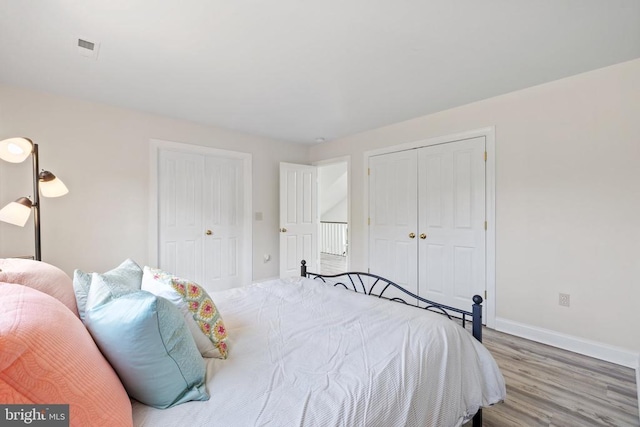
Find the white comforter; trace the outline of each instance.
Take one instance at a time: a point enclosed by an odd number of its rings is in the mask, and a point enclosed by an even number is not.
[[[474,414],[478,408],[502,401],[505,397],[504,380],[490,352],[457,324],[441,315],[329,286],[309,278],[271,281],[211,294],[222,315],[230,338],[230,354],[227,360],[207,359],[207,386],[212,398],[204,402],[190,402],[165,410],[151,408],[137,402],[133,402],[133,418],[135,426],[217,426],[221,427],[270,426],[378,426],[383,427],[406,426],[436,427],[459,426]]]

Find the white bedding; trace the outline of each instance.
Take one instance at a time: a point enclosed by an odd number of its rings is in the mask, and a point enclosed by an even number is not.
[[[318,281],[301,279],[276,280],[211,294],[226,324],[230,340],[229,359],[207,359],[207,388],[212,398],[204,402],[190,402],[165,410],[155,409],[133,401],[133,418],[135,426],[217,426],[221,427],[270,426],[435,426],[440,427],[459,426],[473,415],[480,406],[487,406],[505,399],[504,380],[489,352],[458,324],[441,315],[329,286]]]

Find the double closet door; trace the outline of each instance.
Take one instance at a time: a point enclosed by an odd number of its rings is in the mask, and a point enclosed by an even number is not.
[[[479,137],[369,157],[369,248],[370,272],[389,278],[419,296],[436,302],[465,310],[470,310],[472,295],[483,295],[486,288],[485,155],[485,137]],[[406,298],[398,293],[390,296]]]
[[[243,161],[238,159],[169,150],[160,150],[158,179],[159,249],[159,267],[181,277],[195,281],[209,290],[219,290],[244,285],[242,261],[245,228],[243,222]]]

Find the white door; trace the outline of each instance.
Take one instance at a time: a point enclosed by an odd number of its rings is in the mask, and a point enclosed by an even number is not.
[[[159,267],[178,276],[195,281],[209,290],[220,290],[245,284],[242,262],[244,233],[243,214],[244,189],[242,160],[162,149],[159,152],[158,190],[159,196]]]
[[[417,246],[418,241],[417,212],[417,150],[408,150],[369,158],[369,251],[370,273],[388,278],[413,293],[418,294]],[[383,295],[390,298],[399,297],[409,303],[417,303],[417,300],[407,299],[407,295],[400,292],[392,292],[390,288]]]
[[[472,303],[471,297],[476,294],[483,296],[486,288],[485,271],[485,137],[470,139],[420,148],[418,152],[419,176],[419,259],[419,282],[420,296],[433,301],[468,311]]]
[[[158,192],[159,196],[159,267],[174,274],[203,284],[203,241],[205,236],[203,224],[203,201],[202,194],[204,171],[204,159],[202,155],[183,153],[160,149],[159,156]]]
[[[300,263],[302,259],[306,260],[308,271],[317,272],[318,245],[317,236],[318,232],[317,205],[317,176],[316,167],[312,166],[287,163],[280,163],[280,274],[282,278],[300,275]]]
[[[243,188],[242,182],[243,172],[243,164],[241,160],[207,156],[205,162],[205,174],[203,194],[205,236],[204,241],[204,269],[205,283],[212,289],[220,290],[243,285],[241,260],[243,251]]]

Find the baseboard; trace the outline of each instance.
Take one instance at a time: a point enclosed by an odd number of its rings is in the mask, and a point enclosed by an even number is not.
[[[529,325],[501,318],[496,318],[496,330],[545,344],[602,360],[631,368],[636,370],[637,384],[640,384],[640,353],[635,352],[622,348],[565,334],[558,332]]]
[[[640,354],[626,349],[561,333],[554,331],[525,324],[501,318],[496,318],[495,324],[496,330],[573,352],[631,368],[636,370],[636,384],[639,418],[640,416]]]

